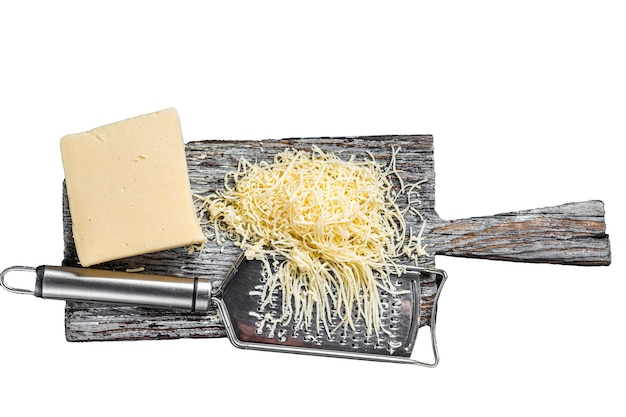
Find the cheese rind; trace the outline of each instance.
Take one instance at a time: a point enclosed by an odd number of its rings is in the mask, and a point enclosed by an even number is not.
[[[61,152],[75,244],[80,263],[87,266],[122,258],[205,242],[206,238],[201,230],[192,198],[180,121],[175,109],[171,108],[102,126],[83,133],[66,135],[61,140]]]

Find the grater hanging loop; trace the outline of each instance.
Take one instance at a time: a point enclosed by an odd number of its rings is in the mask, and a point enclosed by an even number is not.
[[[0,274],[0,283],[3,288],[8,291],[14,293],[20,294],[35,295],[35,291],[32,289],[14,287],[10,285],[6,282],[5,278],[9,273],[18,271],[23,272],[29,272],[36,273],[36,268],[27,266],[13,266],[3,270]]]

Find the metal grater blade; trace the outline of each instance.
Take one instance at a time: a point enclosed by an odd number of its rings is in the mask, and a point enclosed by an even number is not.
[[[443,271],[419,268],[408,268],[407,273],[393,279],[394,286],[401,294],[393,295],[379,290],[382,308],[381,315],[383,331],[376,335],[367,335],[363,323],[357,320],[354,328],[342,326],[337,329],[325,329],[321,323],[310,328],[296,329],[292,322],[286,325],[265,323],[262,318],[268,313],[280,318],[280,291],[272,295],[277,302],[262,308],[259,286],[263,284],[263,263],[259,261],[252,261],[240,256],[214,297],[222,315],[231,342],[237,347],[316,355],[403,362],[410,361],[419,326],[420,296],[420,277],[424,274],[439,274]]]

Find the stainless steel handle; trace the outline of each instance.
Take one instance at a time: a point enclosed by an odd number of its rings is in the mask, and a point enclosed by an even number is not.
[[[212,286],[211,281],[194,278],[177,277],[123,272],[83,268],[47,266],[37,267],[37,279],[35,289],[35,295],[42,298],[97,302],[197,312],[208,311],[211,302]]]
[[[14,270],[24,271],[26,267],[13,267],[2,272],[3,287],[14,292],[32,294],[40,298],[104,303],[110,304],[138,306],[195,312],[205,312],[211,307],[212,285],[211,281],[194,278],[190,278],[123,272],[87,268],[50,266],[46,265],[35,268],[29,268],[37,273],[33,291],[22,289],[18,291],[4,283],[4,276]]]

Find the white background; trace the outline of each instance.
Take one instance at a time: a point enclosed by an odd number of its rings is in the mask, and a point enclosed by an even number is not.
[[[64,340],[64,303],[0,292],[0,415],[17,415],[14,404],[26,414],[79,415],[208,415],[235,410],[250,415],[292,414],[375,415],[624,415],[625,323],[623,162],[622,142],[625,138],[625,16],[618,1],[510,1],[426,2],[263,2],[101,2],[2,2],[0,9],[0,192],[0,266],[58,264],[62,259],[61,187],[63,176],[58,146],[61,136],[171,106],[179,111],[186,141],[205,139],[257,139],[291,137],[390,134],[434,134],[437,181],[437,210],[442,217],[452,219],[594,199],[604,200],[614,261],[609,268],[525,264],[439,257],[436,264],[450,274],[441,298],[438,328],[441,362],[437,369],[237,350],[225,339],[70,344]]]

